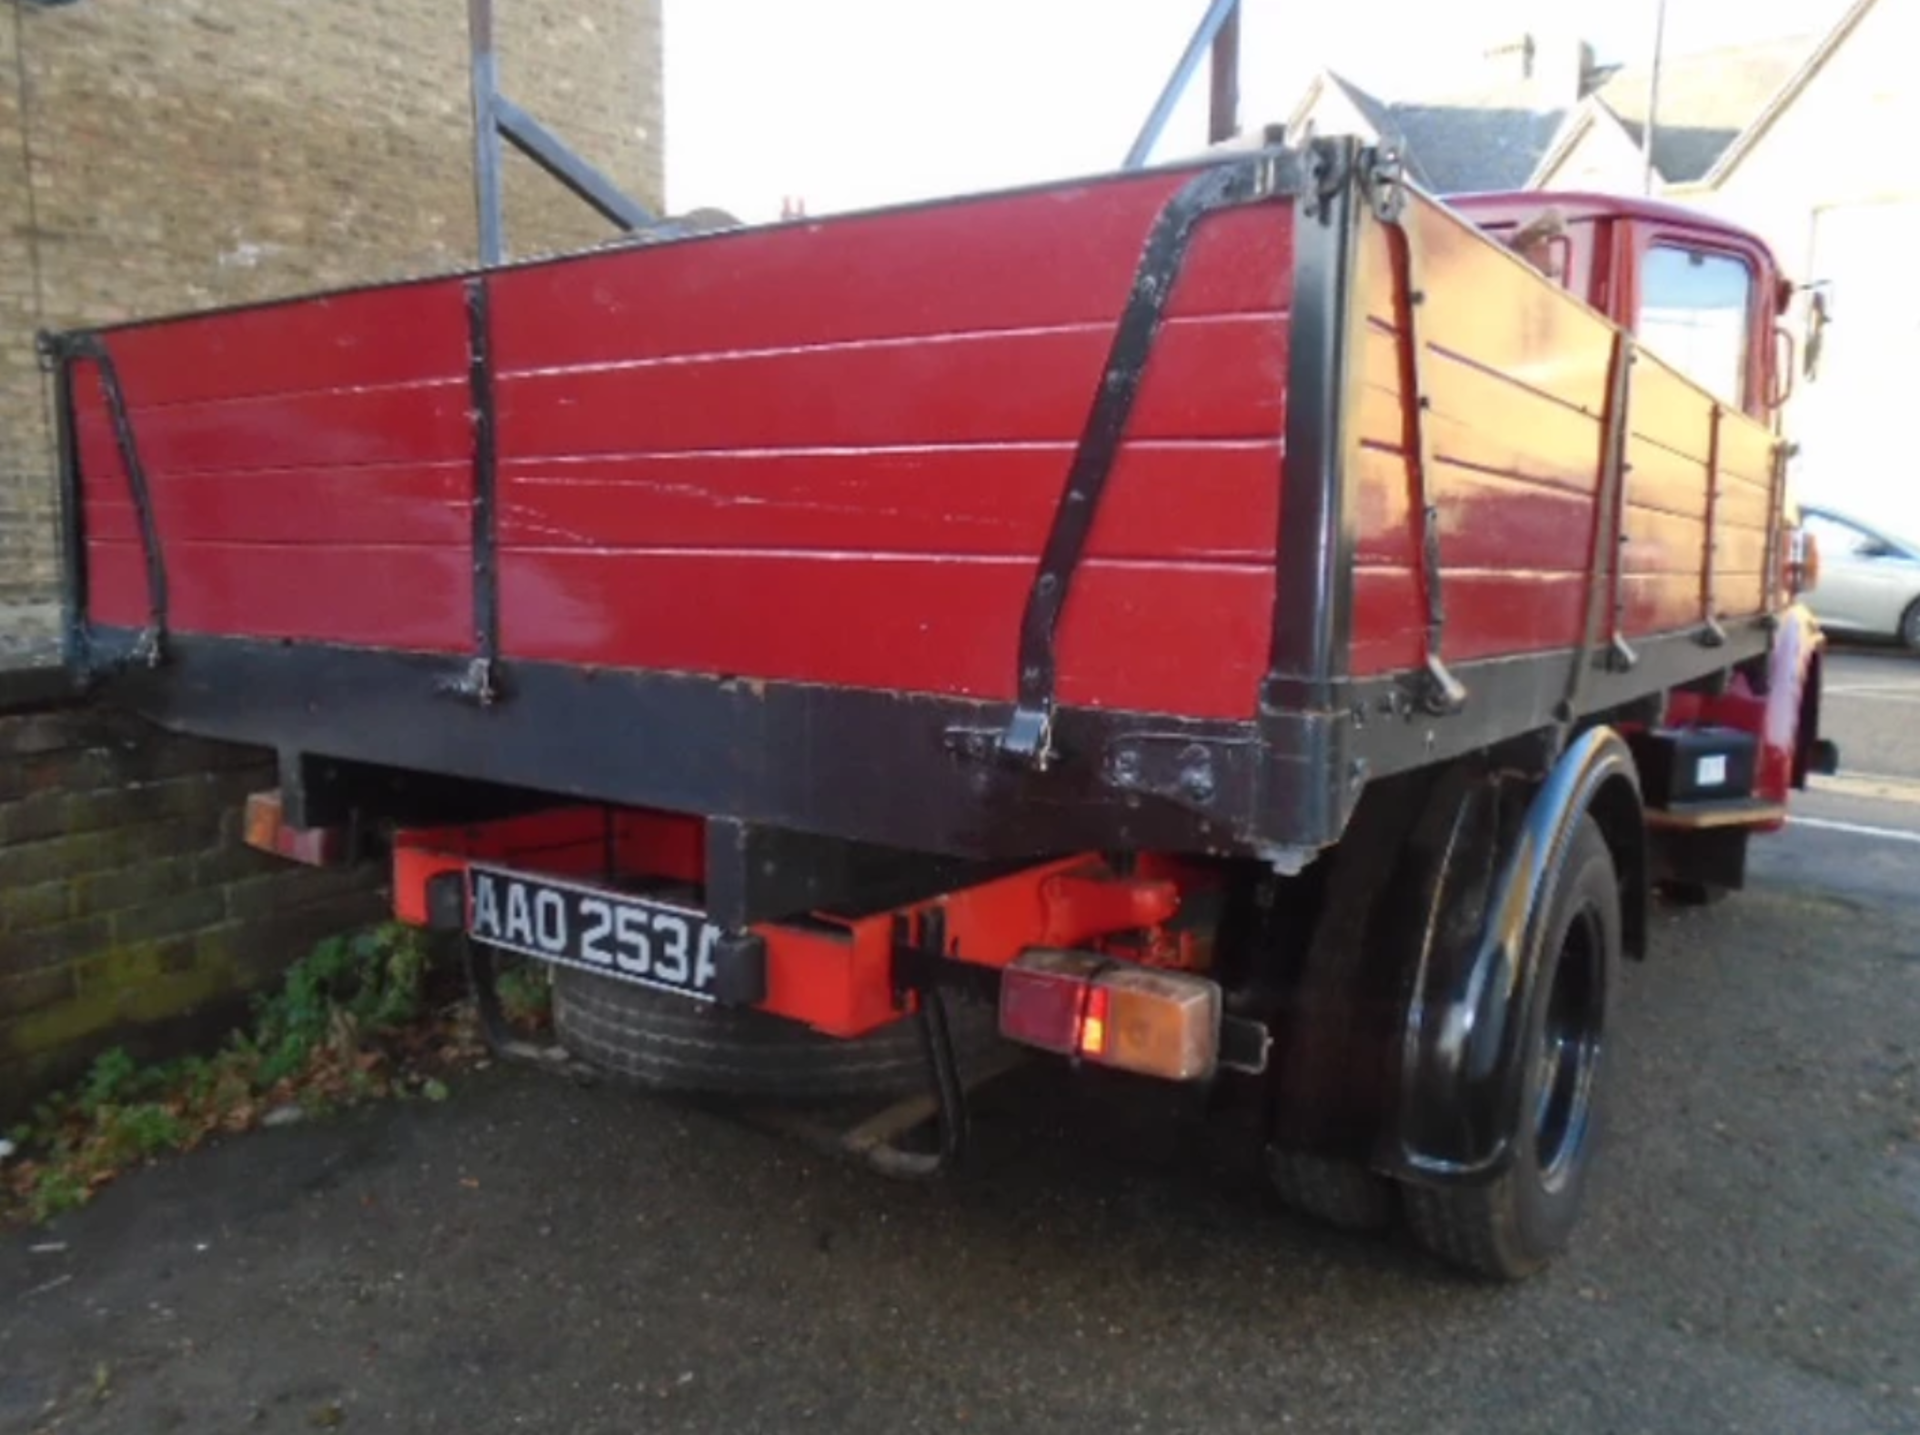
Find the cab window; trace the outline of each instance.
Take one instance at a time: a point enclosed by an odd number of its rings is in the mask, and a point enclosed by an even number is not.
[[[1752,308],[1753,274],[1746,261],[1730,255],[1669,244],[1656,244],[1648,249],[1641,273],[1638,339],[1657,356],[1719,398],[1738,408],[1746,403],[1749,319]]]

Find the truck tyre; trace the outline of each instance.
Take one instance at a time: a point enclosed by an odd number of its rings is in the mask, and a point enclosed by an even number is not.
[[[1489,1185],[1406,1185],[1403,1192],[1409,1225],[1420,1243],[1442,1260],[1489,1279],[1516,1280],[1536,1272],[1566,1245],[1578,1215],[1597,1136],[1606,1021],[1616,984],[1622,948],[1621,900],[1613,858],[1593,817],[1583,815],[1550,892],[1528,1009],[1520,1126],[1507,1169]]]
[[[797,1023],[756,1011],[702,1004],[572,968],[553,968],[553,1021],[558,1040],[568,1052],[616,1078],[647,1090],[808,1102],[897,1097],[927,1091],[929,1080],[916,1023],[904,1019],[863,1037],[844,1040],[821,1036]],[[948,1004],[949,1026],[963,1076],[1000,1044],[993,1010],[983,1005],[955,1001]]]
[[[1378,1232],[1392,1225],[1397,1206],[1395,1183],[1355,1162],[1301,1152],[1269,1148],[1267,1160],[1270,1183],[1282,1204],[1294,1211],[1338,1229],[1356,1232]]]

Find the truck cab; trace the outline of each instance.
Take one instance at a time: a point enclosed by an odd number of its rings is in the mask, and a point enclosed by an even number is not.
[[[1487,233],[1508,243],[1560,285],[1631,332],[1668,363],[1725,402],[1777,427],[1778,411],[1791,391],[1794,345],[1780,322],[1793,290],[1767,246],[1749,232],[1677,206],[1651,200],[1584,192],[1514,192],[1451,196],[1446,202]]]

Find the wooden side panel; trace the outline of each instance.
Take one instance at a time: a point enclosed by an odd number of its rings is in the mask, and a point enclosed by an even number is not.
[[[466,307],[461,282],[451,279],[126,328],[107,336],[148,482],[170,588],[170,624],[175,630],[458,652],[471,642],[471,441]],[[148,618],[147,582],[135,512],[96,366],[77,365],[74,388],[92,614],[99,622],[138,627]]]
[[[1448,620],[1445,655],[1455,662],[1571,645],[1580,633],[1603,433],[1602,425],[1611,337],[1605,323],[1439,206],[1417,198],[1406,211],[1420,257],[1425,301],[1419,313],[1434,460],[1427,497],[1439,510],[1442,582]],[[1364,230],[1360,290],[1369,326],[1357,360],[1356,563],[1353,672],[1364,677],[1419,665],[1426,622],[1418,568],[1420,517],[1413,504],[1392,255],[1388,232],[1369,221]]]
[[[1434,468],[1427,493],[1440,515],[1442,585],[1447,615],[1445,657],[1457,661],[1573,646],[1583,633],[1604,452],[1612,329],[1605,320],[1433,202],[1418,198],[1408,207],[1426,298],[1418,313]],[[1368,315],[1355,392],[1356,567],[1353,672],[1364,677],[1415,666],[1421,661],[1425,626],[1401,361],[1402,338],[1388,231],[1367,223],[1358,288]],[[1620,624],[1628,638],[1685,629],[1704,622],[1711,465],[1715,457],[1713,399],[1644,351],[1631,372],[1620,516]],[[1722,617],[1761,611],[1769,515],[1771,435],[1749,418],[1722,410],[1713,512],[1716,608]]]

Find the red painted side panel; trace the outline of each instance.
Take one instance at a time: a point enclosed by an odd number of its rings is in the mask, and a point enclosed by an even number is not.
[[[108,338],[148,480],[170,587],[170,625],[178,631],[312,640],[458,653],[471,642],[471,459],[465,298],[460,281],[450,280],[290,303],[116,331]],[[130,492],[94,365],[80,364],[74,379],[91,607],[98,622],[137,626],[147,619],[146,579]]]
[[[1151,224],[1184,175],[1152,175],[584,255],[489,276],[498,425],[501,655],[960,694],[1009,696],[1026,590]],[[449,280],[128,329],[110,335],[154,496],[177,629],[462,652],[471,647],[471,435],[463,281]],[[1175,291],[1061,636],[1061,692],[1066,701],[1218,716],[1250,714],[1270,640],[1291,258],[1291,212],[1283,203],[1206,220]],[[105,623],[139,624],[146,602],[138,529],[96,377],[82,366],[76,392],[94,616]]]
[[[757,232],[503,273],[493,289],[499,377],[501,633],[504,655],[1002,698],[1012,695],[1020,611],[1151,222],[1179,180],[1163,176]],[[1060,694],[1066,702],[1226,717],[1250,715],[1270,644],[1292,215],[1282,206],[1207,220],[1173,296],[1060,635]]]
[[[1156,173],[969,201],[589,253],[488,275],[497,421],[500,636],[502,657],[993,697],[1012,695],[1020,612],[1150,226],[1184,175]],[[149,477],[179,631],[471,652],[473,443],[466,280],[449,279],[118,330],[109,335]],[[1177,285],[1060,631],[1059,690],[1065,702],[1219,718],[1251,716],[1271,643],[1294,216],[1278,203],[1206,219]],[[1464,660],[1571,646],[1584,626],[1611,337],[1607,324],[1435,204],[1410,208],[1424,265],[1421,319],[1451,657]],[[1734,616],[1762,606],[1773,440],[1739,415],[1724,420],[1714,487],[1710,401],[1656,362],[1635,371],[1619,599],[1629,637],[1699,622],[1710,598],[1703,562],[1711,529],[1719,612]],[[1350,469],[1357,536],[1352,671],[1364,677],[1418,664],[1425,625],[1391,265],[1384,232],[1369,219],[1362,252]],[[82,363],[74,376],[92,607],[98,621],[135,626],[147,617],[140,537],[96,372]]]

